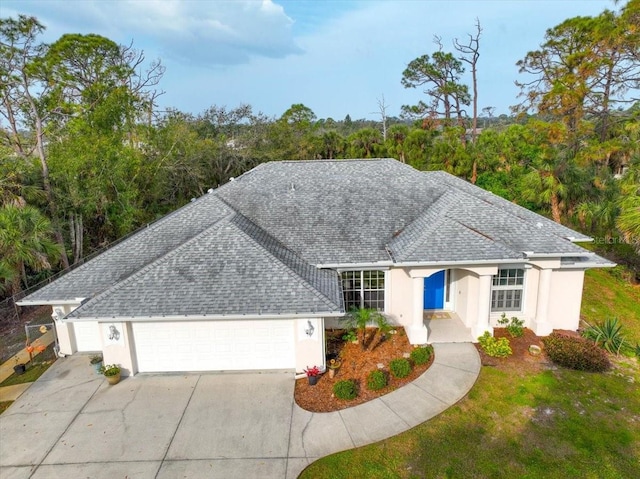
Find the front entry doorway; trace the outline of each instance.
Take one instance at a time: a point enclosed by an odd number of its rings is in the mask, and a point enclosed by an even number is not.
[[[424,304],[423,309],[428,310],[432,310],[443,309],[445,301],[446,271],[442,270],[424,279]]]

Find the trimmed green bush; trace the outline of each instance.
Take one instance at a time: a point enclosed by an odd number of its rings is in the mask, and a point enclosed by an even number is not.
[[[415,348],[410,354],[410,358],[415,365],[422,365],[428,363],[433,353],[433,348],[431,345],[427,345],[427,346]]]
[[[407,359],[403,358],[399,358],[391,361],[390,366],[391,373],[397,378],[402,378],[406,377],[410,374],[411,370],[411,364]]]
[[[333,392],[335,396],[339,399],[350,400],[354,399],[357,395],[357,389],[356,384],[354,380],[342,380],[335,383],[333,387]]]
[[[387,376],[383,371],[379,370],[371,371],[367,377],[367,387],[369,390],[376,391],[382,389],[387,386]]]
[[[494,357],[500,357],[498,358],[506,357],[512,354],[512,350],[508,338],[494,338],[487,330],[483,335],[478,338],[479,343],[487,355]]]
[[[592,342],[584,338],[564,335],[555,332],[542,340],[544,345],[547,356],[556,364],[568,368],[578,370],[594,372],[602,372],[608,370],[611,366],[605,351],[597,346]]]

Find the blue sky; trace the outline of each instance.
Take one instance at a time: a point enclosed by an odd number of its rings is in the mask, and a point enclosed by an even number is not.
[[[65,33],[96,33],[144,51],[148,59],[160,58],[167,69],[160,86],[166,93],[159,98],[159,106],[198,114],[213,105],[233,107],[245,102],[269,116],[279,116],[294,103],[303,103],[314,111],[319,118],[378,118],[378,101],[384,96],[388,115],[399,115],[401,105],[416,103],[425,96],[419,90],[403,88],[400,82],[403,69],[414,58],[437,50],[432,37],[441,36],[445,49],[453,51],[452,39],[467,40],[467,34],[475,32],[475,18],[482,24],[479,66],[479,108],[494,106],[496,115],[509,112],[509,106],[518,102],[514,82],[519,76],[515,63],[543,43],[545,30],[571,17],[596,15],[605,9],[619,8],[610,0],[364,0],[360,1],[316,0],[211,1],[201,0],[1,0],[0,16],[35,15],[47,28],[43,41],[52,42]]]

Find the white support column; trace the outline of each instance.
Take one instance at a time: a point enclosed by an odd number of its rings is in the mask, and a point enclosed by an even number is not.
[[[551,286],[552,269],[542,269],[540,272],[538,288],[537,304],[536,311],[536,316],[533,322],[533,331],[539,336],[547,336],[552,332],[553,328],[548,319],[549,301]]]
[[[412,299],[413,301],[411,326],[406,331],[411,344],[427,344],[428,332],[424,322],[424,278],[420,277],[417,277],[412,279]]]
[[[58,339],[59,352],[65,355],[72,355],[76,350],[75,334],[73,332],[73,327],[70,323],[64,322],[60,319],[72,310],[67,306],[61,305],[59,306],[52,306],[52,317],[56,330],[56,335]]]
[[[491,301],[491,293],[492,275],[479,275],[478,300],[477,318],[472,330],[474,341],[486,331],[493,332],[489,322]]]

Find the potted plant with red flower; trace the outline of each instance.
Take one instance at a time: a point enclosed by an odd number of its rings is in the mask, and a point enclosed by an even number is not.
[[[310,367],[312,368],[306,367],[308,368],[303,371],[306,373],[309,383],[310,386],[316,385],[319,378],[320,373],[320,369],[316,366]]]

